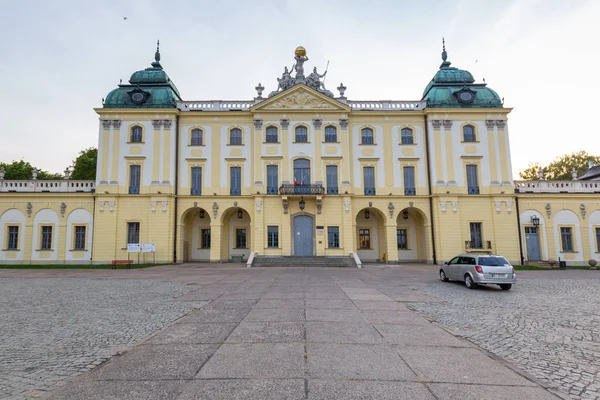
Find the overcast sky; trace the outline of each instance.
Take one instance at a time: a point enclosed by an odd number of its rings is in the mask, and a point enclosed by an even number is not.
[[[442,35],[446,38],[447,51],[453,66],[471,71],[477,82],[484,80],[505,99],[505,106],[515,108],[508,117],[514,177],[533,160],[545,163],[564,153],[584,150],[600,156],[600,122],[596,115],[600,92],[599,66],[600,60],[600,0],[536,0],[380,1],[374,0],[304,1],[173,1],[144,0],[134,1],[4,1],[0,11],[0,74],[2,81],[0,96],[3,124],[0,134],[0,162],[24,159],[42,169],[61,173],[82,149],[98,145],[98,118],[92,108],[101,106],[101,101],[122,79],[125,83],[134,71],[148,67],[154,56],[156,40],[160,37],[162,64],[185,100],[247,100],[255,96],[254,86],[261,81],[267,94],[274,89],[284,66],[292,66],[295,46],[304,46],[310,59],[305,68],[318,67],[321,73],[330,60],[326,86],[333,91],[342,81],[347,87],[346,96],[352,100],[419,100],[425,87],[439,67]]]

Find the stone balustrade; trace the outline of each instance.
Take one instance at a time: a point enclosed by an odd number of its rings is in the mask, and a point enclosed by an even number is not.
[[[30,193],[34,192],[39,193],[43,192],[62,193],[87,192],[95,192],[95,181],[89,180],[0,180],[0,193],[14,192],[25,193]]]
[[[181,101],[177,103],[177,108],[181,111],[210,111],[214,112],[233,111],[249,111],[250,107],[257,103],[254,101]]]
[[[214,112],[237,111],[249,111],[252,106],[264,99],[257,99],[252,101],[181,101],[177,102],[177,108],[181,111],[209,111]],[[340,98],[338,100],[351,106],[353,110],[358,111],[364,110],[371,111],[416,111],[426,109],[426,102],[418,101],[353,101]]]
[[[347,104],[351,106],[353,110],[358,111],[365,110],[372,111],[370,110],[377,111],[381,110],[388,111],[415,111],[422,110],[426,108],[426,102],[420,101],[352,101],[348,100]]]
[[[552,181],[548,180],[526,181],[517,180],[519,181],[514,181],[515,189],[515,193],[600,193],[600,181],[580,181],[576,180],[566,181]]]

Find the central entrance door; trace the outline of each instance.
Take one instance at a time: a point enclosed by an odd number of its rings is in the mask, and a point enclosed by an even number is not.
[[[540,256],[540,249],[538,229],[535,227],[525,227],[527,254],[530,261],[540,261],[541,257]]]
[[[293,229],[294,241],[294,255],[299,256],[313,256],[313,220],[312,216],[302,215],[294,217]]]

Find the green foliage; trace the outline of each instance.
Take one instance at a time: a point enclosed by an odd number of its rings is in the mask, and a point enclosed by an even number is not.
[[[584,151],[580,151],[575,153],[564,155],[556,159],[546,166],[542,166],[538,163],[530,163],[527,168],[519,172],[520,178],[527,180],[539,180],[538,170],[543,170],[545,180],[572,180],[572,170],[575,169],[578,176],[588,170],[588,162],[593,160],[595,165],[600,164],[600,156],[593,156]]]
[[[11,163],[0,163],[0,168],[5,170],[5,174],[4,179],[9,180],[27,180],[32,179],[34,167],[28,162],[22,160],[20,161],[14,161]],[[50,173],[46,171],[39,171],[36,179],[43,180],[49,180],[62,179],[62,175]]]
[[[96,170],[98,149],[94,148],[87,148],[89,149],[82,150],[79,155],[73,162],[74,169],[71,175],[70,179],[77,180],[95,180],[96,176]]]

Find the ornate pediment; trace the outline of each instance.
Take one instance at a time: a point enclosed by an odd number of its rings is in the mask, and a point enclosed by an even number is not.
[[[311,110],[334,111],[350,111],[350,107],[340,102],[322,94],[303,85],[298,85],[290,89],[280,93],[265,101],[256,105],[253,111],[276,111],[283,110],[287,111],[294,110]]]

